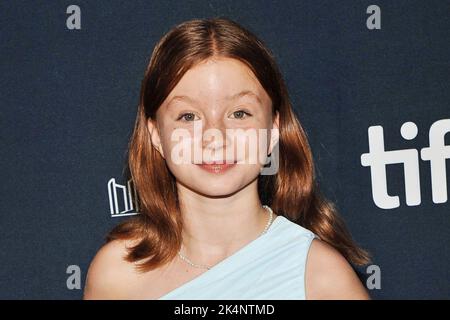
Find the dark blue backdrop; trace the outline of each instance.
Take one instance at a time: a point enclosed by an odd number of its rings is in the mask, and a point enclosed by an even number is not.
[[[372,185],[371,168],[361,165],[361,155],[369,152],[368,127],[383,126],[385,150],[420,149],[429,146],[429,129],[434,122],[450,118],[450,3],[446,1],[185,1],[5,1],[0,2],[0,65],[1,141],[0,298],[80,299],[88,266],[108,230],[126,217],[112,217],[107,183],[114,178],[117,185],[127,184],[122,174],[127,144],[135,119],[141,80],[153,47],[162,35],[175,25],[188,19],[223,15],[235,20],[256,33],[273,51],[287,82],[295,109],[310,139],[321,186],[327,197],[335,202],[356,240],[371,252],[381,272],[381,289],[370,290],[373,298],[450,298],[450,202],[434,203],[432,197],[430,162],[419,159],[419,169],[407,174],[420,175],[421,204],[408,207],[405,198],[405,177],[402,164],[386,165],[387,191],[391,196],[399,196],[399,207],[383,210],[374,202]],[[373,3],[381,7],[381,30],[370,30],[366,27],[367,7]],[[71,30],[66,27],[67,6],[77,4],[81,10],[81,30]],[[68,289],[66,268],[72,265],[79,266],[81,274],[81,289]],[[419,130],[415,139],[405,140],[399,133],[404,122],[414,122]],[[445,135],[445,143],[450,145],[450,135]],[[443,176],[450,180],[449,167]]]

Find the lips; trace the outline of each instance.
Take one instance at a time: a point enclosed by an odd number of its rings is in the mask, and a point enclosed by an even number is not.
[[[198,164],[199,167],[204,170],[208,172],[217,174],[226,172],[227,171],[232,168],[237,164],[235,160],[231,163],[226,163],[229,161],[214,161],[206,163]]]

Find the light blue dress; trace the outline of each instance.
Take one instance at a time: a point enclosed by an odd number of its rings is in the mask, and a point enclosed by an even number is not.
[[[250,300],[263,299],[275,300],[279,299],[292,300],[300,300],[305,299],[305,271],[306,261],[310,245],[313,239],[318,237],[312,232],[294,223],[280,215],[275,218],[266,233],[255,239],[202,274],[159,298],[161,300],[172,300],[184,299],[188,300],[209,299],[215,300],[220,299],[246,299]]]

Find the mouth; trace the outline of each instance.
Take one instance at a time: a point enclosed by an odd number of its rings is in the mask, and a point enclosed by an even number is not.
[[[238,161],[232,161],[234,162],[228,161],[216,161],[212,162],[197,164],[200,168],[208,172],[218,174],[223,173],[236,166],[237,162]]]

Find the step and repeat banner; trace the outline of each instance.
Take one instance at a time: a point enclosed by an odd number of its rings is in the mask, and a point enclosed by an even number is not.
[[[334,202],[356,241],[371,253],[373,260],[369,265],[356,269],[374,299],[450,298],[450,182],[450,1],[311,1],[114,1],[0,1],[0,105],[0,120],[2,196],[0,222],[0,299],[82,299],[86,275],[90,262],[113,226],[139,212],[134,203],[135,191],[126,174],[126,150],[136,117],[140,86],[148,60],[157,41],[175,25],[190,19],[223,16],[234,20],[255,33],[272,50],[287,83],[293,106],[307,134],[312,149],[320,187],[328,199]]]

